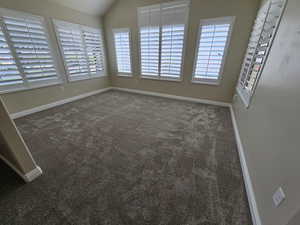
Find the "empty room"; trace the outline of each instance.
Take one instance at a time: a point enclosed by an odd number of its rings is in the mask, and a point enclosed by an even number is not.
[[[0,225],[300,225],[300,219],[300,137],[300,96],[300,0],[54,0],[0,0]]]

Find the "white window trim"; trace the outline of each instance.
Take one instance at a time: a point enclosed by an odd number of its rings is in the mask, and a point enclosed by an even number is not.
[[[228,50],[230,46],[232,33],[235,21],[236,16],[231,16],[227,17],[221,17],[217,18],[205,19],[200,20],[200,22],[198,26],[198,30],[199,29],[197,38],[195,54],[194,58],[193,71],[191,83],[198,84],[213,85],[218,86],[220,85],[223,78],[225,63],[226,65],[226,61],[228,54]],[[204,25],[214,25],[221,24],[223,23],[228,23],[230,24],[230,28],[229,28],[227,41],[225,47],[223,59],[222,61],[218,79],[214,79],[196,78],[195,75],[196,68],[198,56],[200,42],[201,36],[201,32],[200,27]]]
[[[52,24],[55,31],[56,38],[59,49],[60,55],[63,62],[64,71],[66,75],[66,81],[69,82],[74,82],[78,81],[94,79],[103,77],[107,76],[107,65],[105,48],[104,46],[103,29],[99,28],[94,28],[83,25],[55,19],[52,19]],[[81,38],[83,38],[83,32],[84,30],[89,31],[96,31],[101,33],[102,48],[103,57],[102,62],[103,60],[103,71],[100,71],[102,72],[95,74],[91,74],[89,71],[87,77],[86,75],[78,76],[75,78],[71,78],[67,69],[66,61],[64,56],[63,49],[63,48],[60,41],[59,34],[56,24],[60,24],[66,26],[73,27],[77,29],[79,26],[81,34]],[[85,44],[83,40],[84,46]]]
[[[114,48],[115,59],[115,63],[117,70],[117,76],[122,77],[129,77],[129,78],[133,76],[133,65],[132,48],[132,36],[131,29],[129,28],[116,28],[112,30],[113,34]],[[131,73],[119,72],[118,70],[118,66],[116,49],[116,45],[115,41],[114,34],[118,32],[128,32],[129,34],[129,45],[130,59],[131,69]]]
[[[184,77],[183,75],[185,64],[185,59],[187,48],[186,49],[187,43],[187,39],[189,24],[190,9],[191,5],[191,1],[190,0],[186,0],[184,1],[188,3],[188,7],[185,20],[184,27],[184,31],[183,48],[181,64],[181,72],[179,77],[178,78],[166,77],[161,77],[160,74],[160,66],[161,62],[160,58],[161,54],[162,36],[162,24],[159,25],[160,34],[159,39],[159,63],[158,76],[156,76],[142,75],[142,62],[141,54],[140,33],[140,25],[138,28],[138,41],[139,61],[139,74],[140,74],[139,78],[142,79],[168,81],[178,82],[182,82]],[[164,2],[160,4],[155,4],[145,7],[151,7],[155,8],[159,5],[161,8],[161,4],[165,3],[169,3],[168,2]],[[173,2],[179,1],[183,1],[181,0],[176,0]],[[142,10],[139,7],[138,10]]]
[[[47,18],[40,16],[27,13],[20,11],[3,8],[0,8],[0,19],[1,23],[0,26],[5,27],[3,26],[2,25],[3,21],[2,20],[2,16],[16,17],[19,18],[40,19],[45,30],[45,36],[46,36],[53,62],[57,75],[57,77],[58,78],[44,81],[36,81],[32,83],[25,82],[21,84],[17,84],[7,85],[0,87],[0,94],[11,93],[13,92],[29,90],[44,87],[62,84],[63,82],[63,77],[60,73],[57,59],[58,60],[54,50],[56,46],[54,46],[54,45],[49,34],[49,22]],[[16,57],[14,51],[12,53],[15,62],[18,69],[22,66],[16,59]],[[8,39],[6,39],[8,45],[11,51],[12,46],[13,46],[12,42]],[[6,30],[3,30],[5,36],[8,35]],[[22,74],[22,70],[20,71],[19,71],[22,77],[26,75]]]

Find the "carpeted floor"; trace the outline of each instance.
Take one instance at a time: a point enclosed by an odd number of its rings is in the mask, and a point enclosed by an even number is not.
[[[16,123],[39,165],[43,169],[44,175],[32,183],[26,185],[8,169],[4,165],[0,165],[1,186],[0,191],[0,225],[53,225],[57,224],[84,225],[251,225],[234,135],[229,109],[226,108],[113,91],[111,91],[19,119]]]

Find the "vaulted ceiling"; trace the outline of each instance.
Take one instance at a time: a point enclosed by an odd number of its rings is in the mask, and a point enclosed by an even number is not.
[[[103,15],[109,8],[115,0],[48,0],[54,2],[69,8],[89,14],[94,15]]]

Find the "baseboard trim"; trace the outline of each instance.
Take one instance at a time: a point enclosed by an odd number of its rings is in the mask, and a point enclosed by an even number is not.
[[[179,100],[192,102],[206,104],[220,106],[225,107],[229,107],[232,105],[229,103],[222,102],[218,101],[214,101],[210,100],[202,99],[187,97],[180,96],[153,92],[146,91],[134,89],[121,88],[117,87],[112,87],[112,90],[116,90],[121,91],[133,93],[146,95],[158,97],[162,97],[166,98]]]
[[[78,100],[94,95],[102,93],[110,90],[112,88],[108,87],[110,88],[106,88],[99,90],[91,92],[90,92],[76,96],[66,99],[65,99],[48,104],[39,106],[28,110],[26,110],[11,114],[10,115],[12,119],[16,119],[22,117],[35,113],[59,106],[65,104]]]
[[[44,105],[39,106],[28,110],[21,111],[16,113],[10,114],[11,118],[14,119],[20,118],[28,115],[46,110],[52,108],[65,104],[82,99],[87,97],[105,92],[111,90],[115,90],[133,93],[146,95],[166,98],[179,100],[192,102],[206,104],[219,106],[226,107],[230,107],[231,105],[232,104],[228,103],[203,99],[202,99],[172,95],[159,93],[132,89],[113,87],[109,87],[103,89],[87,93],[58,101]]]
[[[5,163],[13,170],[27,183],[31,182],[37,178],[42,175],[42,171],[40,167],[38,166],[36,166],[36,168],[26,174],[24,174],[18,169],[17,169],[15,165],[14,165],[8,160],[3,156],[0,153],[0,159]]]
[[[241,165],[242,169],[243,177],[244,179],[246,192],[249,204],[252,219],[253,225],[262,225],[262,224],[259,212],[257,206],[255,195],[252,183],[247,164],[245,156],[244,150],[241,139],[237,124],[237,123],[234,110],[233,111],[233,106],[230,106],[230,109],[232,120],[235,136],[236,141]]]
[[[23,178],[27,183],[31,182],[37,178],[42,175],[43,172],[42,171],[40,167],[39,166],[35,166],[37,167],[23,176],[25,177]]]

